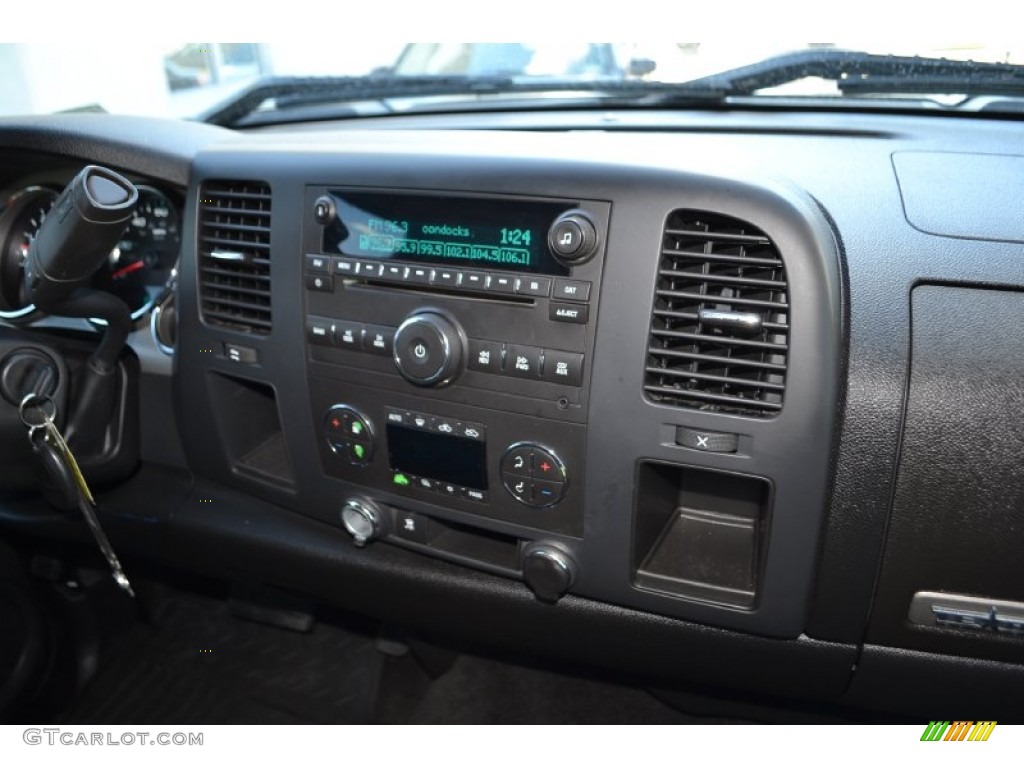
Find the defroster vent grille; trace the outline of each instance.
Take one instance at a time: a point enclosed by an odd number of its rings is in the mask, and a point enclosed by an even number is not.
[[[269,185],[260,181],[205,181],[200,191],[198,243],[201,311],[205,322],[255,334],[269,335],[272,325],[270,274],[270,244],[271,198]]]
[[[644,386],[647,398],[659,403],[702,410],[765,417],[782,410],[788,358],[789,322],[789,299],[785,266],[775,246],[764,233],[739,219],[697,211],[679,210],[669,215],[663,237],[661,258],[654,300]]]

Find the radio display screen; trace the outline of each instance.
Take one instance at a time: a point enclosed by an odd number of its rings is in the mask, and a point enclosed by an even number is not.
[[[547,233],[554,220],[562,213],[576,206],[570,203],[357,192],[330,190],[338,215],[324,230],[323,252],[357,257],[536,274],[569,275],[569,270],[552,256],[547,245]]]
[[[386,424],[388,451],[390,466],[393,471],[427,478],[466,487],[483,490],[487,490],[486,451],[485,442],[468,438],[438,434],[393,424]]]

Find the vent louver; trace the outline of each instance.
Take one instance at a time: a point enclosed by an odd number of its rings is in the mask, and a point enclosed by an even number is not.
[[[200,191],[198,243],[201,311],[204,322],[256,334],[269,335],[272,326],[270,276],[270,221],[271,203],[270,188],[265,182],[233,181],[205,181]]]
[[[658,278],[654,300],[644,388],[648,399],[669,405],[761,417],[770,416],[782,409],[788,356],[789,320],[788,288],[784,265],[773,243],[763,232],[744,222],[729,217],[681,209],[669,215],[664,232]]]

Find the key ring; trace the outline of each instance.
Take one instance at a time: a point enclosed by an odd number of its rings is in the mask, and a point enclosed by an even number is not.
[[[53,423],[57,412],[57,407],[51,396],[34,393],[30,393],[23,398],[19,406],[19,415],[24,425],[29,429],[30,437],[37,430]],[[28,416],[36,411],[41,419],[37,424]],[[49,406],[49,414],[46,407],[47,402]]]

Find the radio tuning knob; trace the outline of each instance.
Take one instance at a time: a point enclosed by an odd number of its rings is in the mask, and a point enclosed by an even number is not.
[[[561,214],[552,225],[548,233],[548,246],[554,256],[562,263],[571,266],[583,263],[591,258],[597,251],[599,238],[596,227],[588,214],[582,210],[574,209]]]
[[[460,371],[463,355],[463,335],[455,324],[443,316],[434,312],[424,311],[409,316],[399,327],[395,334],[393,345],[394,362],[401,375],[415,385],[426,386],[443,384],[454,378]]]
[[[523,556],[523,572],[524,580],[539,600],[549,603],[555,603],[570,589],[575,580],[577,568],[574,559],[565,551],[554,545],[543,543],[534,543],[529,546]]]

